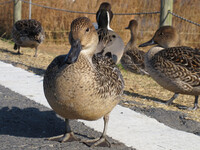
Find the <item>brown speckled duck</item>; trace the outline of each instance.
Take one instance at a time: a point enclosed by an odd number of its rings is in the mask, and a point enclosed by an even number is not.
[[[124,68],[125,69],[131,72],[140,74],[144,75],[144,74],[148,75],[149,74],[145,71],[144,58],[145,52],[138,49],[137,44],[136,46],[138,31],[138,22],[135,20],[131,20],[129,23],[128,27],[124,28],[127,29],[129,29],[131,34],[131,37],[125,48],[124,53],[121,59],[121,63]]]
[[[147,53],[145,57],[145,65],[148,72],[153,79],[160,85],[166,89],[175,93],[173,97],[166,102],[169,106],[175,98],[180,94],[193,95],[195,96],[194,107],[191,109],[197,109],[198,105],[198,99],[200,92],[200,50],[188,47],[182,46],[178,47],[174,47],[178,41],[178,36],[176,30],[171,26],[162,26],[157,30],[155,34],[151,40],[145,43],[140,45],[142,47],[155,44],[159,44],[157,46],[150,49]]]
[[[110,23],[113,17],[113,13],[112,12],[110,3],[106,2],[102,2],[99,8],[99,9],[96,14],[96,18],[98,26],[97,32],[99,36],[99,42],[95,53],[100,53],[100,54],[108,56],[112,58],[115,63],[119,63],[124,51],[124,43],[120,36],[110,28]]]
[[[106,140],[106,133],[109,114],[112,110],[118,103],[123,92],[124,82],[121,74],[119,70],[114,63],[111,58],[105,56],[99,55],[94,55],[97,47],[98,41],[98,36],[96,31],[94,27],[89,19],[85,17],[81,17],[74,20],[71,25],[71,29],[69,39],[71,45],[71,49],[67,55],[62,55],[57,57],[52,61],[48,67],[44,76],[44,92],[47,100],[54,111],[65,119],[66,123],[66,134],[59,136],[59,141],[63,142],[73,138],[77,140],[70,128],[69,123],[69,119],[73,119],[96,120],[102,117],[104,118],[104,130],[102,135],[100,138],[86,141],[87,142],[95,142],[92,146],[96,146],[103,142],[107,143],[110,147],[110,143]],[[56,139],[54,137],[49,139]]]
[[[14,49],[17,50],[18,50],[18,54],[22,54],[20,52],[20,47],[26,47],[35,48],[35,53],[34,57],[37,57],[37,51],[38,47],[43,41],[45,37],[45,35],[42,27],[40,22],[37,21],[33,19],[30,19],[26,20],[20,20],[15,23],[13,27],[12,34],[13,41],[15,42]]]

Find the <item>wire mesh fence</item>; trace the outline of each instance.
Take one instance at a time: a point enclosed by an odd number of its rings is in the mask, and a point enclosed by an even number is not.
[[[59,43],[68,42],[68,35],[70,27],[71,21],[80,16],[85,16],[90,18],[94,22],[96,22],[96,18],[95,14],[103,0],[59,0],[55,1],[51,0],[32,0],[32,18],[37,20],[41,22],[45,30],[46,34],[46,42],[52,42]],[[138,44],[145,41],[150,39],[153,35],[156,30],[159,26],[160,8],[160,0],[118,0],[117,2],[114,0],[107,0],[112,6],[112,10],[114,14],[114,17],[111,24],[111,28],[121,36],[125,43],[129,41],[130,35],[129,31],[124,29],[128,24],[131,19],[136,19],[139,23],[139,31]],[[200,35],[199,18],[197,14],[200,14],[200,1],[198,0],[189,1],[185,0],[175,0],[173,12],[168,12],[175,17],[173,17],[173,26],[177,28],[180,35],[180,44],[186,45],[194,47],[200,47]],[[0,35],[4,36],[9,38],[13,23],[13,0],[8,1],[0,0]],[[22,7],[22,19],[29,19],[29,0],[20,0],[23,2]]]

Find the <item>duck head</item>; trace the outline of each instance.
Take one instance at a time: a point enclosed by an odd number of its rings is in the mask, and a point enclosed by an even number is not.
[[[170,26],[163,26],[159,28],[155,33],[152,39],[147,42],[146,42],[138,46],[140,47],[144,47],[150,45],[158,44],[161,47],[166,48],[176,46],[178,42],[178,35],[174,27]]]
[[[133,19],[134,20],[130,20],[128,27],[124,28],[127,29],[128,29],[132,30],[137,29],[138,25],[138,22],[137,21]]]
[[[98,26],[98,28],[106,28],[112,30],[110,27],[110,23],[113,17],[113,12],[111,11],[111,7],[110,3],[106,2],[102,2],[99,8],[99,9],[96,14],[96,18]]]
[[[69,64],[74,63],[76,62],[81,52],[89,57],[92,57],[96,49],[96,47],[98,43],[98,36],[96,31],[90,20],[86,17],[81,17],[76,19],[71,23],[71,30],[69,36],[69,41],[71,45],[71,48],[65,60],[65,63]]]

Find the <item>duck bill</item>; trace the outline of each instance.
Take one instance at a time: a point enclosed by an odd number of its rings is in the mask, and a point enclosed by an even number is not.
[[[145,47],[151,45],[157,44],[152,38],[151,40],[140,45],[138,46],[141,47]]]
[[[66,57],[65,61],[67,64],[71,64],[76,62],[79,56],[80,52],[82,48],[80,40],[74,40],[71,46],[71,48],[69,52]]]
[[[129,29],[129,27],[124,28],[127,29]]]

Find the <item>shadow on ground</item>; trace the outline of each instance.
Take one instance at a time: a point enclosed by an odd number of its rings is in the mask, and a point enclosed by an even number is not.
[[[23,66],[21,67],[26,68],[26,70],[30,71],[38,75],[44,75],[45,71],[44,69],[38,68],[31,66],[27,65],[23,63],[18,62],[7,59],[1,61],[3,61],[3,62],[12,64],[13,65],[18,67],[19,66]],[[5,53],[6,53],[9,55],[5,57],[9,57],[13,55],[18,56],[16,55],[20,56],[19,55],[17,52],[16,50],[16,52],[10,51],[7,49],[2,49],[1,47],[0,52]],[[23,55],[23,54],[19,54],[21,55]]]
[[[155,102],[161,104],[165,105],[167,101],[168,100],[163,100],[158,98],[146,96],[140,94],[127,91],[124,91],[124,94],[129,96],[136,97],[140,98],[144,100],[150,100]],[[190,109],[186,106],[175,103],[170,104],[180,109]],[[133,102],[134,101],[129,101],[129,103]],[[170,96],[169,99],[171,98]]]
[[[4,107],[0,109],[0,134],[4,134],[9,135],[27,137],[34,137],[36,138],[41,137],[39,138],[45,137],[49,137],[57,135],[64,133],[65,126],[65,122],[61,119],[57,117],[55,113],[52,111],[40,111],[39,109],[35,108],[27,108],[21,109],[17,107],[7,108],[9,107]]]
[[[0,52],[6,53],[14,55],[20,55],[17,53],[17,49],[16,52],[10,51],[8,49],[4,49],[0,48]]]
[[[27,108],[21,109],[17,107],[11,107],[13,108],[6,107],[4,107],[0,109],[0,135],[8,135],[17,137],[36,138],[47,138],[63,134],[65,130],[65,124],[64,120],[60,118],[52,111],[40,111],[39,109],[35,108]],[[85,139],[93,139],[97,137],[100,137],[101,133],[97,133],[97,132],[85,126],[83,123],[72,120],[70,123],[71,125],[72,130],[78,138]],[[109,140],[112,144],[113,148],[118,146],[120,147],[125,145],[121,143],[119,143],[110,138],[109,139]],[[101,147],[105,147],[105,145],[98,145]]]

